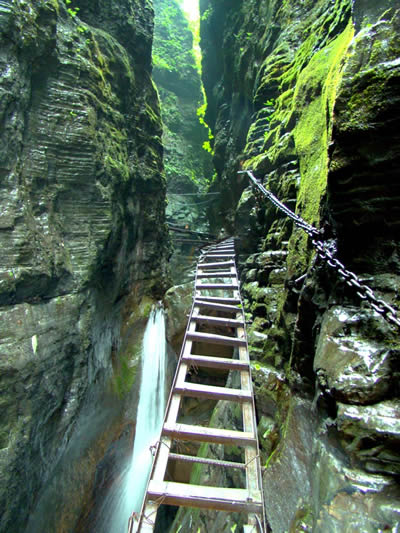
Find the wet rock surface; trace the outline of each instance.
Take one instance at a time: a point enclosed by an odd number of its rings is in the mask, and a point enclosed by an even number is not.
[[[193,283],[182,284],[171,288],[166,292],[164,299],[166,310],[167,325],[166,323],[167,337],[168,341],[172,343],[178,354],[180,351],[180,347],[182,343],[187,324],[187,318],[192,306],[193,290]]]
[[[164,222],[165,185],[162,174],[161,126],[157,96],[150,80],[152,12],[147,2],[126,0],[117,4],[77,1],[68,6],[63,2],[41,0],[33,2],[2,2],[0,8],[0,89],[1,95],[0,184],[0,313],[2,317],[1,350],[1,394],[2,398],[0,504],[0,531],[22,531],[38,497],[38,492],[54,470],[69,442],[80,411],[94,384],[110,388],[113,374],[112,355],[118,360],[122,322],[128,307],[139,301],[144,293],[162,293],[166,251],[166,228]]]
[[[314,366],[320,385],[338,400],[350,403],[369,404],[391,396],[396,396],[399,371],[398,362],[398,350],[391,348],[390,343],[379,342],[379,329],[384,340],[384,331],[389,329],[387,324],[376,315],[375,320],[378,327],[373,327],[374,318],[363,315],[357,308],[351,309],[337,306],[330,309],[324,316],[314,361]]]

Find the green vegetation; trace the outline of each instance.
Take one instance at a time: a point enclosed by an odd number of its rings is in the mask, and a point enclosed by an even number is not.
[[[263,129],[264,144],[261,152],[244,162],[243,167],[263,170],[279,166],[281,161],[290,158],[299,160],[301,179],[296,210],[311,224],[318,226],[319,222],[321,199],[326,191],[328,168],[328,144],[331,137],[333,109],[336,97],[336,92],[341,80],[343,62],[350,42],[354,34],[353,24],[349,22],[344,30],[337,33],[336,28],[345,21],[346,12],[340,2],[330,12],[326,12],[317,20],[299,22],[300,26],[297,31],[302,32],[303,40],[294,55],[285,42],[280,43],[273,54],[266,57],[263,66],[264,75],[257,91],[256,98],[262,106],[258,122],[254,122],[249,132],[249,145],[244,152],[250,151],[253,144]],[[288,263],[291,276],[295,272],[303,272],[308,264],[308,237],[300,230],[294,232],[289,244],[290,253]],[[280,9],[281,18],[291,19],[290,2],[285,2]],[[275,97],[270,96],[270,85],[277,87]],[[263,93],[268,95],[268,99],[262,98]],[[243,29],[241,36],[247,35]],[[329,34],[337,36],[329,38]]]
[[[193,75],[192,71],[197,71],[196,66],[197,63],[193,47],[193,37],[192,33],[189,29],[188,22],[184,16],[178,4],[174,1],[160,1],[156,11],[156,29],[154,37],[154,47],[153,61],[155,68],[164,69],[175,73],[179,76],[184,76]]]
[[[130,391],[136,380],[137,370],[137,363],[133,366],[130,354],[124,354],[121,358],[119,362],[118,369],[114,374],[112,383],[113,385],[113,390],[118,397],[123,398]]]
[[[212,134],[211,130],[208,125],[205,121],[205,115],[207,107],[207,103],[205,102],[204,104],[197,109],[197,114],[200,124],[205,127],[208,133],[208,140],[203,142],[202,147],[205,151],[213,155],[214,153],[213,149],[211,145],[211,141],[213,141],[214,137]]]
[[[68,7],[67,10],[70,16],[74,18],[76,16],[80,9],[79,7]],[[72,4],[72,0],[65,0],[65,2],[67,6]]]
[[[327,179],[328,165],[328,142],[331,137],[333,108],[336,96],[336,91],[342,76],[342,67],[344,57],[354,33],[353,25],[350,21],[345,31],[327,46],[313,55],[311,60],[298,77],[293,102],[295,107],[302,110],[294,132],[296,149],[299,157],[302,180],[299,195],[299,201],[303,217],[310,223],[318,223],[320,199],[325,192]],[[309,96],[311,89],[318,95],[310,101]]]
[[[212,13],[212,9],[210,6],[203,14],[201,17],[201,21],[203,22],[207,22],[211,17]]]
[[[182,0],[155,0],[155,30],[153,52],[154,79],[159,92],[164,129],[163,134],[165,171],[169,187],[174,190],[190,191],[206,189],[212,174],[210,156],[205,152],[212,153],[212,135],[204,120],[205,112],[204,96],[199,71],[199,59],[194,51],[195,44],[198,37],[198,20],[189,22],[181,8]],[[170,203],[170,210],[175,212],[180,207]]]
[[[199,6],[197,5],[196,9],[192,9],[190,12],[186,11],[185,4],[182,0],[178,0],[188,21],[189,28],[193,36],[193,51],[198,72],[201,73],[201,60],[200,37],[200,21]]]

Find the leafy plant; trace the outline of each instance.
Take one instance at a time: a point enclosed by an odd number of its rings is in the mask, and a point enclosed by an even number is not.
[[[206,151],[211,154],[214,154],[214,152],[211,146],[210,141],[206,141],[202,144],[202,148]]]
[[[212,8],[208,8],[203,14],[201,17],[201,21],[203,22],[207,21],[210,17],[212,13]]]
[[[205,114],[207,106],[207,105],[206,101],[204,104],[197,109],[197,114],[200,124],[202,124],[208,131],[208,141],[203,142],[202,148],[206,151],[212,154],[214,154],[214,152],[211,145],[211,141],[215,138],[212,134],[211,130],[207,123],[205,121]]]
[[[67,10],[68,14],[73,18],[75,17],[80,9],[79,7],[68,7]],[[65,0],[67,6],[71,4],[72,2],[72,0]]]

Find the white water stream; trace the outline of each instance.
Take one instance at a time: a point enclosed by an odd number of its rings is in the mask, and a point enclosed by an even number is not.
[[[166,350],[164,310],[161,308],[152,310],[145,332],[143,344],[143,367],[137,417],[137,421],[132,460],[129,476],[129,485],[132,491],[131,498],[132,511],[140,511],[152,463],[152,456],[150,450],[150,446],[154,445],[158,439],[161,431],[165,410]]]
[[[161,306],[152,308],[146,328],[143,341],[142,358],[142,369],[134,444],[131,462],[122,474],[120,482],[113,485],[103,505],[101,516],[96,520],[97,530],[101,533],[127,533],[129,518],[133,511],[140,511],[152,464],[153,457],[149,448],[158,440],[163,422],[165,407],[166,353],[165,328],[164,310]]]

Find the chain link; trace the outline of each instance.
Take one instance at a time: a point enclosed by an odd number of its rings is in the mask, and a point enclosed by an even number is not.
[[[296,226],[304,230],[311,238],[311,242],[316,250],[318,257],[326,261],[327,264],[336,271],[339,277],[349,286],[356,289],[356,293],[361,300],[368,301],[372,308],[390,322],[400,328],[400,321],[396,309],[383,300],[378,298],[370,287],[363,283],[361,279],[353,272],[348,270],[335,256],[336,252],[335,246],[330,242],[320,240],[322,236],[322,232],[313,227],[289,209],[274,195],[263,186],[255,177],[251,171],[247,170],[238,173],[247,174],[253,184],[260,191],[280,210],[293,220]]]
[[[266,189],[255,177],[251,171],[240,171],[239,174],[243,173],[247,173],[252,182],[264,196],[268,197],[269,200],[280,210],[293,220],[296,225],[307,232],[311,237],[314,237],[322,235],[320,231],[310,225],[300,217],[294,213],[287,207],[271,192]]]

